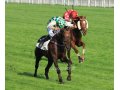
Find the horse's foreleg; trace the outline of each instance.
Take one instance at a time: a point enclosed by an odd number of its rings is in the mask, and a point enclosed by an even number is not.
[[[78,57],[79,61],[79,63],[82,62],[82,58],[81,58],[78,50],[74,42],[71,42],[71,45],[73,49]]]
[[[67,68],[68,73],[67,80],[70,81],[71,81],[71,66],[72,62],[70,56],[70,49],[67,51],[68,55],[68,59],[70,60],[67,60],[68,66],[68,70]],[[66,57],[66,59],[67,59],[67,58]]]
[[[62,83],[63,83],[62,77],[61,76],[61,72],[58,65],[57,59],[55,60],[54,58],[54,65],[56,69],[58,76],[59,82]]]
[[[45,73],[46,79],[49,79],[48,72],[49,74],[49,70],[53,63],[53,60],[52,60],[48,58],[48,63],[45,69]]]
[[[67,80],[70,81],[71,79],[71,63],[69,59],[68,64],[68,68],[67,72],[68,70],[68,75]]]
[[[82,59],[84,62],[85,58],[85,43],[81,41],[80,43],[81,43],[83,49],[82,50]]]
[[[67,69],[68,73],[67,80],[70,81],[71,79],[71,62],[69,58],[69,61],[65,55],[64,58],[63,58],[66,63],[68,63],[68,68]]]
[[[71,45],[69,49],[67,49],[67,56],[70,61],[71,65],[72,63],[72,61],[70,55]]]

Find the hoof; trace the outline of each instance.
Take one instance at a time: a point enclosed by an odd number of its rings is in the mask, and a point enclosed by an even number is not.
[[[82,59],[83,63],[85,59],[83,56]]]
[[[64,83],[63,82],[63,80],[61,79],[59,79],[60,84]]]
[[[48,78],[49,80],[49,76],[47,75],[45,75],[47,80]]]
[[[46,77],[46,79],[49,79],[49,77]]]
[[[59,84],[64,84],[64,82],[60,82]]]
[[[83,54],[82,57],[81,57],[84,63],[85,58]]]
[[[68,81],[71,81],[71,77],[69,75],[67,78]]]
[[[63,80],[62,82],[59,82],[59,84],[64,84]]]
[[[34,74],[34,77],[37,77],[37,74]]]
[[[79,56],[78,55],[79,63],[82,63],[84,61],[83,58],[82,58]]]

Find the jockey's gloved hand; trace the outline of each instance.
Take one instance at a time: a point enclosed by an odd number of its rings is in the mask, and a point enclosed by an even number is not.
[[[63,27],[66,29],[69,27],[67,26]]]

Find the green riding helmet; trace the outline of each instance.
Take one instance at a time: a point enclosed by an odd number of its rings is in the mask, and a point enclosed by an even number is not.
[[[58,19],[58,24],[59,28],[64,28],[65,26],[65,20],[64,19],[60,19],[59,21]]]

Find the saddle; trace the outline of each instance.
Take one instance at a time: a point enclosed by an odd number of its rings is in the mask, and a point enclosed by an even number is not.
[[[36,47],[37,47],[43,50],[48,50],[48,45],[50,41],[50,39],[49,35],[44,35],[46,36],[41,37],[38,41],[36,45]]]

